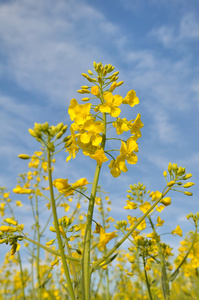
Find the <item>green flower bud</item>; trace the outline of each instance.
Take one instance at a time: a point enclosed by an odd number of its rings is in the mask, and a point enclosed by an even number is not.
[[[18,157],[22,159],[30,159],[30,156],[26,154],[19,154]]]
[[[63,135],[67,130],[68,126],[66,124],[65,126],[63,126],[62,131]]]

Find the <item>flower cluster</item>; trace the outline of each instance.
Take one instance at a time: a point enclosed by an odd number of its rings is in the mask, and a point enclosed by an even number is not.
[[[83,103],[92,100],[94,104],[90,103],[78,104],[77,99],[72,99],[68,111],[72,123],[70,128],[71,134],[67,139],[65,146],[68,153],[67,161],[76,157],[77,152],[82,149],[84,155],[96,160],[97,164],[101,166],[105,162],[109,160],[108,156],[112,159],[109,164],[110,172],[114,177],[118,177],[122,173],[120,171],[127,172],[126,161],[130,164],[136,164],[138,159],[137,158],[138,146],[137,139],[141,137],[140,130],[143,126],[140,113],[136,118],[129,121],[125,118],[119,118],[122,112],[121,107],[122,104],[126,104],[133,107],[139,103],[139,100],[134,90],[130,90],[124,98],[117,94],[113,96],[113,91],[118,87],[122,85],[123,81],[117,82],[119,72],[114,72],[113,74],[109,75],[114,69],[114,68],[111,64],[103,66],[102,63],[94,63],[94,67],[96,74],[94,75],[92,71],[88,70],[88,75],[82,72],[82,75],[93,85],[87,86],[83,86],[77,91],[81,94],[88,94],[89,97],[82,98]],[[131,134],[129,138],[125,140],[121,138],[107,138],[107,132],[108,128],[107,125],[111,126],[116,129],[116,134],[120,135],[127,131]],[[106,150],[105,144],[108,139],[120,140],[121,144],[120,149],[114,149]],[[115,159],[110,152],[113,151],[119,151],[119,154]]]

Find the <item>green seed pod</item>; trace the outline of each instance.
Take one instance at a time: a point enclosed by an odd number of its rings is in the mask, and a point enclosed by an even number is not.
[[[62,137],[63,133],[62,131],[60,132],[56,135],[56,139],[60,139]]]
[[[17,247],[17,243],[14,243],[11,248],[10,254],[13,255],[15,254]]]

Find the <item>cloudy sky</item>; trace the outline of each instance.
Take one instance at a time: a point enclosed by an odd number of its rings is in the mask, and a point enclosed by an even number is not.
[[[29,135],[28,128],[33,128],[35,122],[42,123],[48,121],[51,126],[63,121],[66,125],[70,122],[67,110],[71,98],[82,99],[76,91],[87,83],[80,73],[92,69],[93,61],[113,64],[120,73],[119,79],[125,82],[118,92],[124,97],[129,89],[135,89],[141,103],[127,114],[127,118],[132,119],[140,112],[144,126],[139,144],[138,165],[129,167],[129,172],[114,180],[109,173],[108,164],[104,164],[100,183],[109,194],[113,204],[113,214],[117,219],[121,218],[121,209],[125,205],[126,191],[131,183],[144,182],[148,189],[161,190],[164,186],[163,172],[170,162],[186,167],[187,171],[193,173],[193,180],[196,184],[192,190],[194,197],[186,197],[182,194],[173,194],[172,205],[165,210],[164,217],[168,222],[168,230],[172,230],[179,224],[185,231],[191,229],[185,217],[189,212],[199,210],[199,193],[198,189],[199,167],[199,59],[198,55],[199,45],[199,0],[175,0],[171,1],[161,0],[110,0],[106,1],[72,0],[44,1],[26,0],[1,0],[0,5],[0,160],[0,185],[12,190],[15,186],[17,174],[27,172],[26,163],[16,158],[19,153],[32,154],[40,145]],[[91,182],[94,174],[94,165],[87,160],[80,162],[76,160],[65,165],[65,153],[59,158],[56,170],[57,177],[69,178],[69,183],[86,176]]]

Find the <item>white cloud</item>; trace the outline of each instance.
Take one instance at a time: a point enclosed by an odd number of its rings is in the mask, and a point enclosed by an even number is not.
[[[179,24],[165,25],[161,26],[160,28],[156,28],[152,29],[149,35],[154,37],[162,43],[165,47],[174,48],[176,47],[176,44],[179,48],[179,43],[183,44],[187,43],[192,40],[198,40],[199,38],[199,23],[197,19],[194,14],[195,13],[188,13],[183,16]]]

